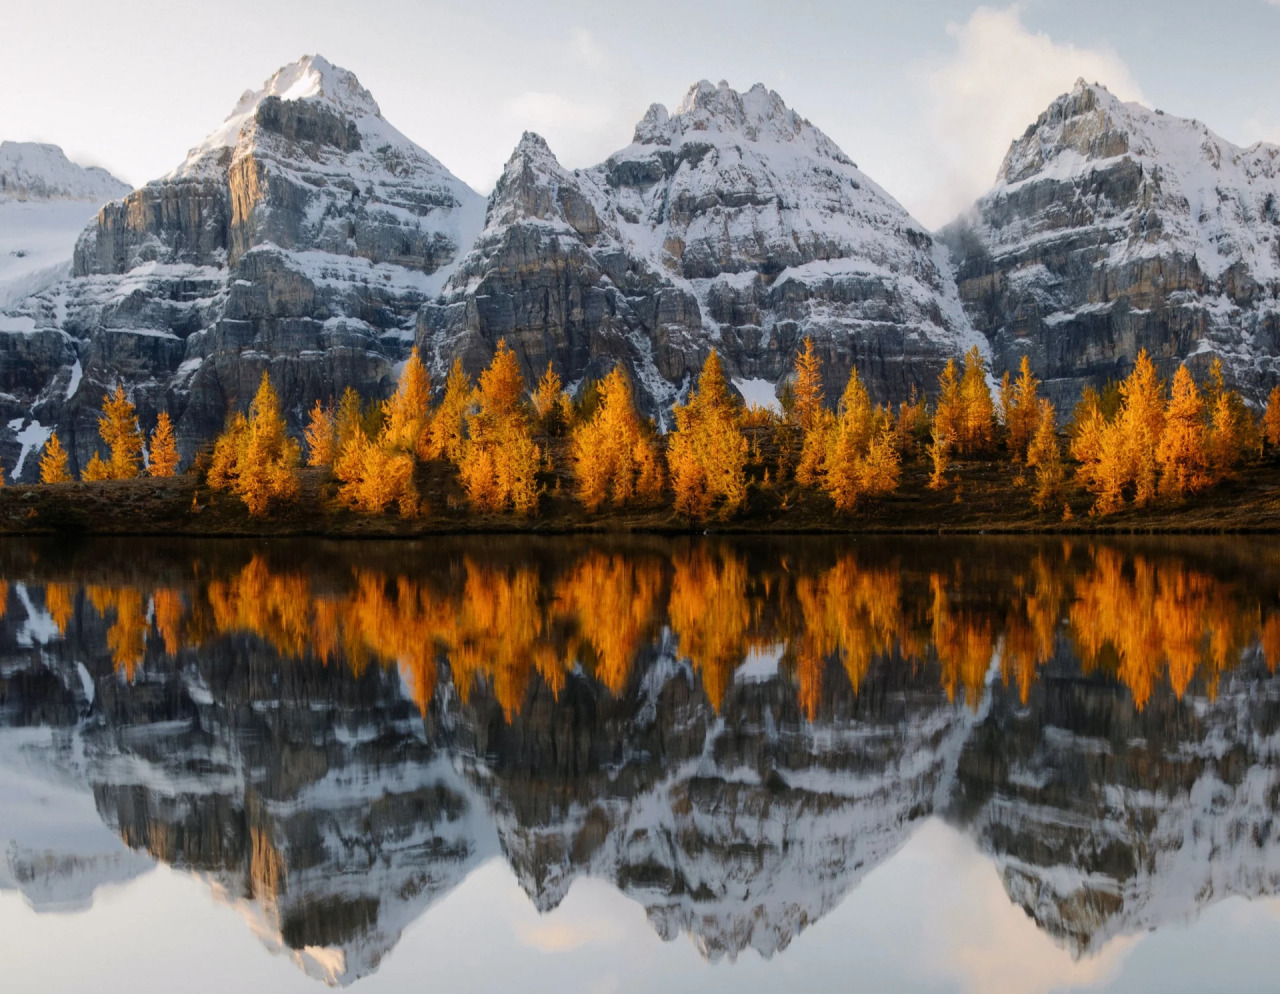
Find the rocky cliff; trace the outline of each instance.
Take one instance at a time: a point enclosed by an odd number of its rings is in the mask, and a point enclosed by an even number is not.
[[[590,170],[562,168],[541,137],[525,134],[492,194],[482,236],[443,291],[443,303],[423,308],[418,339],[443,365],[459,354],[474,372],[504,336],[522,358],[527,377],[539,374],[549,361],[570,385],[601,376],[619,359],[628,366],[645,407],[661,416],[682,393],[712,347],[721,352],[730,376],[752,400],[772,400],[802,338],[811,334],[826,364],[829,393],[838,394],[852,366],[858,366],[878,400],[893,401],[932,383],[944,362],[974,341],[940,247],[920,224],[868,177],[826,136],[760,84],[743,93],[704,81],[692,87],[674,115],[654,104],[636,128],[631,144]]]
[[[975,327],[990,340],[996,369],[1015,369],[1024,352],[1060,407],[1069,410],[1083,385],[1126,375],[1140,349],[1146,348],[1167,375],[1184,359],[1201,375],[1215,356],[1223,359],[1228,379],[1253,400],[1262,400],[1280,372],[1280,147],[1260,143],[1244,149],[1230,144],[1200,123],[1119,101],[1102,86],[1083,82],[1057,100],[1011,145],[994,188],[941,235],[953,251],[961,296]]]
[[[123,379],[147,429],[163,407],[174,416],[181,451],[187,456],[219,430],[229,409],[249,398],[263,369],[269,369],[295,425],[314,400],[338,395],[348,384],[371,396],[387,392],[411,344],[419,306],[435,295],[482,222],[483,200],[382,118],[378,105],[352,74],[310,55],[274,74],[260,90],[245,93],[223,125],[196,147],[172,173],[106,205],[75,247],[74,277],[28,299],[0,319],[0,388],[8,431],[0,430],[0,451],[13,479],[32,479],[36,464],[30,456],[55,427],[67,443],[74,463],[84,464],[96,444],[96,413],[104,391]]]

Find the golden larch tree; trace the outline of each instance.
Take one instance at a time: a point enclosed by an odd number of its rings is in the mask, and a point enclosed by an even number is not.
[[[343,483],[338,496],[354,508],[371,513],[380,513],[395,501],[402,516],[416,516],[422,509],[414,479],[415,453],[426,447],[430,421],[429,403],[430,387],[428,376],[415,348],[402,370],[395,394],[383,404],[382,428],[374,440],[364,430],[352,433],[335,464],[335,474]]]
[[[661,492],[662,478],[659,454],[654,440],[648,436],[636,411],[630,382],[621,366],[617,366],[598,386],[600,400],[593,416],[575,430],[572,440],[571,455],[579,499],[592,514],[607,500],[615,507],[655,500]]]
[[[143,438],[133,404],[128,400],[122,384],[118,383],[114,392],[108,395],[104,394],[102,413],[98,421],[100,438],[108,446],[110,457],[106,469],[108,479],[126,479],[136,477],[143,448]]]
[[[812,337],[806,336],[794,362],[794,381],[792,385],[792,396],[791,417],[802,432],[807,433],[817,426],[824,411],[821,366],[821,362],[814,350]]]
[[[414,347],[400,374],[396,392],[383,405],[384,416],[381,443],[389,447],[407,453],[412,453],[425,448],[430,421],[429,409],[431,389],[430,377],[420,358],[418,349]]]
[[[1165,418],[1165,427],[1157,454],[1161,472],[1160,493],[1176,498],[1190,492],[1194,493],[1204,488],[1209,482],[1209,455],[1206,440],[1205,408],[1202,396],[1186,365],[1179,366],[1172,383]]]
[[[1280,447],[1280,385],[1273,387],[1268,397],[1263,420],[1263,424],[1266,442],[1273,449]]]
[[[892,420],[887,411],[875,407],[855,368],[851,372],[839,406],[839,413],[827,433],[823,475],[824,488],[840,512],[851,511],[862,496],[882,496],[896,489],[900,472],[900,457],[892,434]]]
[[[304,433],[304,439],[307,451],[307,465],[312,467],[332,466],[337,456],[337,440],[335,416],[333,410],[325,406],[318,398],[309,415],[309,421]]]
[[[493,360],[480,376],[476,394],[476,409],[466,417],[466,437],[461,446],[458,467],[463,486],[473,507],[479,510],[494,512],[510,509],[528,516],[537,510],[539,489],[536,477],[542,454],[533,440],[531,419],[524,401],[524,383],[517,358],[503,338],[498,344]]]
[[[271,384],[268,372],[264,370],[257,393],[250,405],[248,417],[238,413],[231,418],[227,428],[216,442],[207,481],[215,489],[229,489],[243,500],[252,516],[265,515],[271,501],[292,499],[298,493],[297,467],[300,461],[300,447],[288,436],[277,395]]]
[[[954,359],[949,359],[939,376],[938,384],[939,390],[933,421],[935,435],[945,439],[951,449],[961,445],[963,441],[966,421],[959,371]]]
[[[1128,449],[1128,458],[1119,460],[1135,485],[1134,503],[1140,507],[1150,504],[1156,497],[1158,466],[1157,454],[1164,427],[1164,384],[1144,348],[1138,355],[1134,370],[1121,387],[1122,411],[1116,425],[1121,429],[1121,437],[1112,439],[1110,444]]]
[[[176,443],[176,438],[171,420],[167,411],[163,411],[158,415],[157,423],[150,440],[150,456],[148,470],[150,476],[157,478],[169,478],[175,475],[180,459]]]
[[[1026,464],[1035,470],[1035,490],[1033,496],[1033,505],[1042,512],[1057,504],[1061,500],[1065,473],[1058,435],[1056,410],[1046,398],[1038,402],[1039,412],[1036,428],[1027,447]]]
[[[45,444],[40,462],[40,477],[41,483],[48,484],[70,482],[72,478],[68,464],[68,456],[55,430]]]
[[[713,348],[686,403],[674,406],[675,429],[668,443],[667,457],[677,512],[689,518],[702,521],[714,512],[725,518],[732,514],[745,502],[747,442],[740,429],[740,409],[728,391],[718,353]]]
[[[541,434],[555,436],[563,435],[569,428],[572,404],[564,388],[561,378],[554,370],[553,363],[549,360],[545,371],[530,397],[537,430]]]
[[[1037,391],[1039,382],[1031,371],[1029,357],[1024,355],[1021,360],[1018,378],[1010,384],[1007,372],[1001,391],[1001,402],[1010,454],[1014,460],[1025,460],[1028,447],[1042,420],[1042,413]]]
[[[470,378],[465,372],[460,359],[455,359],[448,375],[442,400],[433,417],[429,435],[428,458],[446,459],[455,463],[459,463],[466,438],[467,416],[475,403],[475,391]]]
[[[959,447],[962,452],[969,455],[989,452],[994,440],[995,408],[988,383],[986,364],[979,349],[975,344],[965,356],[964,371],[960,389],[962,415]]]

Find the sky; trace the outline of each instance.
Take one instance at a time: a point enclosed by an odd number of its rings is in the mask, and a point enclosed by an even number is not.
[[[892,991],[906,994],[1199,994],[1204,991],[1265,992],[1274,991],[1280,901],[1233,898],[1212,904],[1191,922],[1170,922],[1153,933],[1113,938],[1091,955],[1078,958],[1052,940],[1005,891],[999,869],[967,838],[938,820],[929,820],[895,854],[874,869],[829,913],[807,927],[769,961],[746,949],[736,962],[706,963],[686,934],[664,943],[640,904],[601,879],[578,878],[558,908],[540,915],[502,859],[485,863],[409,925],[377,971],[348,988],[356,994],[415,991],[625,994],[658,990],[671,994],[770,994],[777,991]],[[184,994],[324,994],[326,988],[283,955],[271,956],[237,908],[212,900],[208,882],[163,865],[127,884],[100,888],[90,911],[69,915],[36,914],[12,891],[0,891],[0,927],[7,940],[5,977],[23,991],[140,994],[173,989],[178,978]]]
[[[1080,76],[1102,83],[1120,96],[1203,122],[1237,145],[1280,138],[1280,0],[1030,0],[986,5],[958,0],[731,2],[675,0],[576,0],[362,1],[224,0],[177,4],[152,0],[12,0],[0,22],[0,139],[46,141],[61,145],[75,161],[103,166],[134,185],[164,175],[227,116],[239,95],[303,54],[317,53],[353,71],[378,100],[385,118],[482,193],[488,193],[524,129],[540,132],[568,168],[592,165],[629,143],[634,126],[652,102],[674,108],[692,82],[724,79],[741,91],[761,81],[836,141],[866,172],[932,229],[949,221],[992,185],[1008,144]]]

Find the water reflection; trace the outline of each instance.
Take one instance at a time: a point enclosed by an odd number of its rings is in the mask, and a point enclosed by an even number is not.
[[[82,907],[101,883],[142,871],[151,858],[199,875],[244,914],[260,939],[324,981],[346,983],[374,971],[406,926],[485,860],[500,852],[539,911],[556,907],[579,876],[602,878],[640,903],[660,936],[690,935],[708,959],[733,958],[749,947],[769,957],[836,905],[933,815],[965,831],[1000,870],[1005,892],[1059,943],[1084,956],[1109,939],[1185,918],[1224,896],[1280,894],[1277,752],[1280,747],[1280,559],[1258,542],[803,541],[494,541],[477,538],[420,545],[99,543],[73,549],[20,542],[0,545],[0,758],[92,793],[94,818],[129,848],[115,853],[87,827],[65,844],[33,813],[9,804],[10,842],[0,886],[18,887],[37,908]]]

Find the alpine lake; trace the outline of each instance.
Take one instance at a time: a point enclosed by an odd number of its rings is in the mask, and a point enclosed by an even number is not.
[[[648,992],[993,991],[1275,991],[1280,957],[1280,539],[1262,538],[466,537],[424,541],[170,540],[0,541],[0,931],[7,992],[307,992],[329,985],[376,991]]]

